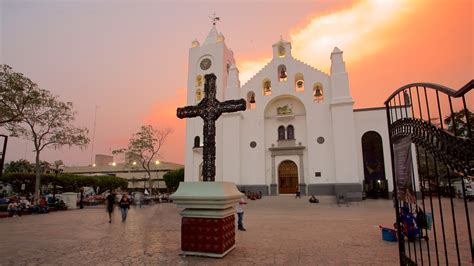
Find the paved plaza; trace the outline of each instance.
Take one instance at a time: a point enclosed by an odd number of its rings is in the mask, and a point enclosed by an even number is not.
[[[398,265],[398,253],[397,244],[382,241],[380,231],[375,225],[393,225],[393,216],[392,200],[369,200],[339,207],[328,199],[322,199],[321,204],[309,204],[306,197],[299,199],[289,196],[277,196],[249,202],[246,206],[244,222],[247,232],[236,231],[236,248],[223,259],[179,256],[180,238],[180,216],[175,204],[169,203],[157,204],[130,209],[128,221],[121,223],[119,209],[115,210],[113,223],[109,224],[104,206],[39,215],[31,215],[19,217],[0,219],[0,231],[2,246],[0,250],[0,265],[23,264],[65,264],[69,263],[93,265],[127,264],[180,265],[383,265]]]

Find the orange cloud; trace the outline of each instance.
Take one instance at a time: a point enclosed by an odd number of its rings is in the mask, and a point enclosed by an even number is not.
[[[184,149],[185,129],[185,120],[178,119],[176,116],[176,108],[186,104],[186,89],[181,88],[176,90],[176,94],[171,97],[158,100],[151,109],[148,116],[143,119],[143,124],[150,124],[157,128],[170,128],[174,131],[169,135],[168,139],[160,152],[161,157],[160,159],[165,161],[179,163],[184,163]]]
[[[388,40],[383,37],[383,31],[395,22],[401,17],[401,13],[409,11],[415,7],[414,5],[407,6],[408,0],[365,0],[357,3],[348,8],[324,15],[315,17],[311,19],[303,26],[290,32],[290,40],[292,44],[292,54],[297,58],[303,59],[307,63],[316,67],[326,72],[329,72],[330,64],[330,54],[334,47],[338,47],[343,50],[348,50],[352,52],[345,54],[345,62],[352,62],[358,61],[383,49]],[[238,64],[240,72],[240,79],[242,83],[246,82],[266,64],[271,59],[257,59],[259,60],[247,61]]]

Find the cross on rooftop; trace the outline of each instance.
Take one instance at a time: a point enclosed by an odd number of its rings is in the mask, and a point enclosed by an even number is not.
[[[213,26],[215,26],[217,21],[220,21],[220,17],[217,17],[215,12],[214,14],[213,12],[212,16],[209,16],[210,20],[211,19]]]

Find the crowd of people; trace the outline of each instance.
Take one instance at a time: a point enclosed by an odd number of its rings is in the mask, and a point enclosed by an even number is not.
[[[53,197],[47,200],[43,197],[35,201],[33,198],[29,199],[26,197],[20,197],[14,196],[5,200],[8,204],[7,209],[9,216],[14,217],[21,216],[24,212],[36,214],[48,213],[51,206],[59,210],[63,210],[68,209],[64,201]]]

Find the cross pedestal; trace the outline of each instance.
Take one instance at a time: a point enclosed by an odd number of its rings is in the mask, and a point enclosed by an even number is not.
[[[187,118],[200,117],[204,120],[203,131],[204,142],[203,153],[203,168],[202,173],[205,182],[181,182],[177,191],[172,197],[179,207],[186,208],[182,211],[181,246],[181,253],[185,255],[193,255],[222,258],[235,247],[235,211],[234,207],[243,195],[232,182],[214,182],[216,170],[215,162],[216,156],[216,144],[215,140],[216,128],[216,120],[224,113],[242,111],[246,110],[246,103],[244,99],[220,102],[216,98],[216,76],[208,73],[205,77],[205,98],[196,106],[188,106],[177,109],[177,116],[182,119]]]
[[[235,247],[235,211],[234,207],[244,195],[237,190],[236,184],[229,182],[181,182],[177,191],[170,198],[177,203],[177,207],[185,209],[180,213],[182,217],[181,234],[181,255],[189,255],[222,258]]]

